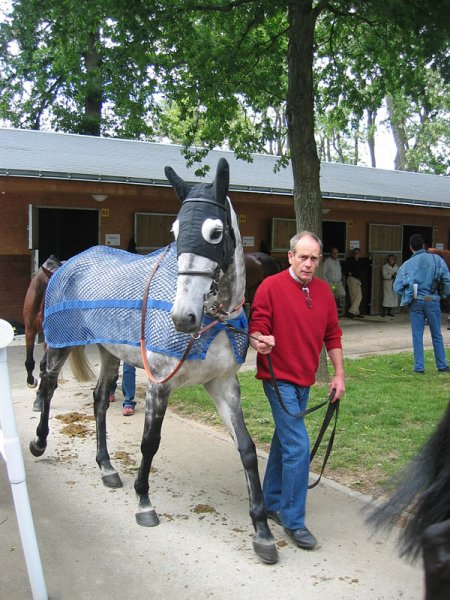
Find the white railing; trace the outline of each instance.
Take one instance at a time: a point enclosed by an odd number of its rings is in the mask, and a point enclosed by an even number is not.
[[[14,335],[13,329],[7,321],[0,319],[0,451],[6,463],[14,501],[16,515],[32,593],[33,600],[48,600],[48,596],[33,521],[26,482],[26,476],[21,447],[17,432],[7,364],[7,346],[12,342]]]

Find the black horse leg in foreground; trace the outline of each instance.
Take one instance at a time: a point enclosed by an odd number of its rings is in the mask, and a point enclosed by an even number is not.
[[[97,462],[101,470],[103,483],[111,487],[121,487],[122,481],[111,463],[107,447],[106,422],[109,393],[121,360],[141,368],[145,366],[149,377],[144,430],[141,446],[142,458],[135,484],[139,500],[136,519],[141,526],[155,526],[160,522],[149,496],[149,478],[152,461],[160,446],[162,425],[170,394],[179,388],[202,383],[213,399],[220,414],[238,449],[247,481],[251,519],[254,527],[253,549],[265,563],[277,563],[278,555],[274,539],[268,526],[258,470],[256,450],[243,418],[237,373],[244,358],[248,341],[245,335],[237,340],[219,321],[246,322],[243,310],[245,283],[245,268],[242,244],[236,215],[228,198],[229,171],[227,161],[220,159],[214,183],[189,186],[170,169],[165,172],[183,205],[173,228],[177,245],[144,257],[109,248],[95,247],[69,260],[52,277],[47,289],[44,328],[48,344],[47,365],[38,393],[44,401],[35,439],[29,445],[34,456],[42,456],[47,444],[50,401],[56,388],[58,375],[68,355],[79,362],[70,366],[79,380],[88,379],[87,362],[81,344],[97,343],[100,349],[101,369],[94,395],[94,407],[97,435]],[[174,354],[173,347],[181,335],[184,350],[192,337],[194,357],[182,363]],[[149,317],[142,326],[150,338],[163,332],[166,337],[155,341],[157,350],[145,339],[141,338],[141,310]],[[145,312],[142,299],[147,293],[148,275],[154,273],[148,295],[152,308]],[[72,308],[69,315],[65,309],[68,304]],[[165,353],[163,343],[172,349]],[[140,339],[142,348],[136,346]]]

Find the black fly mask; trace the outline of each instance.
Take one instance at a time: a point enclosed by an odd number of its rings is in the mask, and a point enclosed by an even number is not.
[[[229,203],[227,196],[229,181],[229,165],[224,158],[219,160],[215,181],[211,184],[197,184],[191,187],[179,177],[171,167],[165,167],[165,173],[167,178],[173,186],[178,197],[182,202],[182,206],[173,227],[177,245],[177,258],[182,254],[189,253],[205,257],[216,263],[217,267],[214,272],[196,271],[181,271],[178,275],[210,275],[213,279],[213,285],[216,286],[221,270],[225,273],[233,259],[236,243],[234,231],[232,227]]]

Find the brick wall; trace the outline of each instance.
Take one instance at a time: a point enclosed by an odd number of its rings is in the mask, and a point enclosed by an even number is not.
[[[10,321],[17,321],[23,324],[22,311],[24,299],[30,281],[30,259],[29,255],[0,255],[0,318]]]

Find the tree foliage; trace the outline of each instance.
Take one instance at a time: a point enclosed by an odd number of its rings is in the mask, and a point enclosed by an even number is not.
[[[375,119],[383,106],[389,105],[388,122],[392,125],[399,150],[398,168],[445,172],[448,117],[446,78],[449,74],[445,51],[448,36],[447,0],[421,3],[419,7],[402,0],[385,2],[334,0],[287,0],[275,2],[264,0],[168,0],[162,3],[139,0],[124,5],[120,0],[85,1],[63,0],[13,0],[10,18],[2,25],[0,37],[0,115],[14,126],[147,139],[167,138],[185,145],[207,148],[225,145],[247,159],[252,152],[273,152],[286,157],[290,151],[286,103],[289,90],[288,49],[303,41],[288,19],[296,10],[313,18],[313,76],[315,137],[321,159],[357,163],[361,160],[361,147],[368,143],[374,157]]]
[[[1,28],[0,47],[0,64],[1,116],[10,121],[13,126],[37,129],[44,127],[75,133],[108,134],[131,137],[141,137],[152,133],[152,119],[157,106],[154,95],[159,91],[157,74],[153,68],[158,50],[157,44],[161,33],[156,24],[158,15],[147,7],[136,1],[134,10],[117,0],[104,0],[97,2],[70,0],[14,0],[11,14]]]

